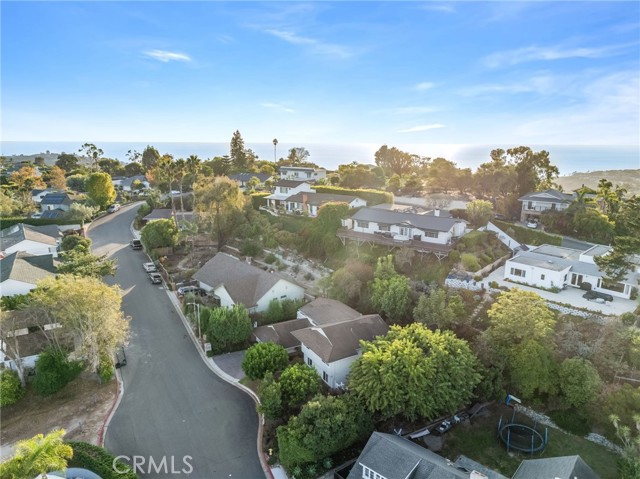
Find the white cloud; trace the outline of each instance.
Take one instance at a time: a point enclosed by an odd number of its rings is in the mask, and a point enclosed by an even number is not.
[[[493,53],[483,58],[482,61],[483,65],[489,68],[500,68],[533,61],[551,61],[572,58],[588,58],[592,59],[612,56],[620,54],[632,45],[626,44],[624,45],[618,45],[599,47],[571,47],[555,46],[543,47],[533,46]]]
[[[263,107],[279,111],[282,111],[288,113],[294,113],[295,111],[294,109],[290,108],[278,103],[268,102],[264,102],[260,104]]]
[[[434,87],[435,85],[434,83],[430,82],[423,82],[416,84],[414,87],[415,90],[421,91],[425,91],[430,89]]]
[[[422,9],[439,12],[446,13],[455,13],[455,7],[450,3],[433,3],[429,2],[422,5],[421,6]]]
[[[401,133],[409,133],[427,131],[427,130],[443,128],[446,126],[442,124],[428,124],[426,125],[419,125],[406,129],[399,130],[396,132]]]
[[[176,52],[172,52],[163,50],[158,50],[156,49],[143,52],[145,56],[159,61],[165,63],[172,61],[191,62],[192,60],[190,56],[186,54]]]
[[[233,42],[234,40],[235,39],[231,36],[225,34],[219,33],[221,34],[217,34],[216,37],[217,41],[224,44],[229,44]]]
[[[268,29],[265,32],[286,42],[295,45],[301,45],[310,47],[317,53],[336,58],[345,59],[353,56],[353,52],[345,46],[331,43],[324,42],[314,38],[302,36],[288,30]]]
[[[536,75],[519,82],[503,83],[492,83],[476,85],[460,89],[458,92],[461,96],[475,97],[473,96],[485,96],[496,93],[514,94],[523,93],[532,93],[545,94],[557,91],[557,79],[549,75]]]
[[[391,113],[400,115],[409,114],[417,114],[432,113],[438,110],[434,107],[418,106],[411,106],[409,107],[401,107],[393,108],[387,111]]]

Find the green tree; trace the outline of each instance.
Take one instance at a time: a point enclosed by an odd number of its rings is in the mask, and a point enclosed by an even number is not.
[[[210,311],[208,320],[206,320],[206,333],[208,338],[212,345],[213,354],[224,352],[228,352],[244,345],[251,335],[253,329],[250,317],[245,307],[241,305],[236,305],[232,308],[215,308]]]
[[[565,359],[562,363],[559,370],[559,382],[560,388],[570,406],[577,408],[581,408],[595,399],[602,389],[602,381],[597,371],[590,361],[579,357]]]
[[[114,276],[116,270],[115,261],[107,259],[106,255],[97,256],[85,251],[82,249],[73,249],[60,254],[60,262],[57,267],[58,274],[68,274],[86,277],[91,277],[100,278],[107,275]]]
[[[70,208],[66,215],[70,219],[74,221],[84,222],[90,220],[98,213],[99,209],[98,207],[94,207],[84,204],[77,203],[73,203]]]
[[[348,204],[340,202],[331,202],[323,205],[319,208],[317,217],[303,233],[305,237],[304,248],[311,256],[325,258],[336,252],[341,246],[340,240],[336,236],[337,229],[341,226],[341,220],[349,216],[350,212]]]
[[[88,158],[91,163],[94,170],[99,171],[100,169],[99,161],[102,159],[104,153],[102,149],[98,148],[96,145],[89,143],[84,143],[77,152],[84,153],[84,156]]]
[[[320,378],[314,369],[304,364],[299,363],[288,367],[282,372],[279,383],[281,387],[283,402],[285,406],[291,409],[299,407],[311,397],[320,392]]]
[[[412,155],[406,152],[400,150],[395,147],[388,148],[388,145],[383,145],[374,153],[375,164],[383,169],[387,176],[395,175],[402,176],[409,173],[413,170],[414,166]]]
[[[46,188],[46,184],[33,166],[24,166],[11,174],[11,180],[18,192],[27,193],[29,197],[32,190],[37,188],[42,189]]]
[[[249,348],[246,352],[242,364],[242,368],[246,376],[253,380],[262,379],[267,372],[275,373],[284,369],[287,367],[289,360],[288,354],[285,348],[280,345],[272,343],[257,343]]]
[[[371,432],[373,428],[370,418],[360,406],[346,396],[338,397],[318,395],[304,405],[299,415],[291,417],[287,425],[278,428],[277,433],[279,452],[279,458],[284,466],[291,471],[294,466],[309,463],[316,463],[350,446],[363,437],[363,432]]]
[[[411,301],[409,281],[407,277],[397,274],[394,267],[392,254],[385,257],[379,258],[373,281],[370,286],[371,293],[370,298],[372,306],[378,311],[382,313],[389,321],[396,323],[402,321],[408,313]]]
[[[98,172],[92,174],[85,180],[85,189],[90,200],[96,205],[103,209],[107,207],[115,201],[117,195],[113,185],[111,177],[108,173]]]
[[[607,216],[595,209],[587,208],[582,211],[576,212],[573,217],[572,224],[576,236],[585,240],[606,244],[611,243],[615,235],[615,226],[613,222],[609,220]]]
[[[239,172],[246,171],[248,164],[244,141],[238,129],[233,133],[230,145],[230,157],[232,165],[233,170]]]
[[[24,396],[25,390],[22,385],[17,373],[11,370],[7,369],[0,371],[0,407],[8,406],[17,402]]]
[[[68,188],[74,191],[81,192],[86,192],[86,184],[87,176],[80,174],[75,174],[67,177],[66,180],[66,184]]]
[[[180,234],[174,220],[170,219],[162,219],[148,222],[142,229],[140,238],[144,246],[146,251],[151,251],[157,248],[174,247],[178,242]]]
[[[69,154],[63,153],[59,155],[55,165],[59,167],[68,173],[78,167],[78,158],[73,154]]]
[[[260,403],[257,408],[260,413],[264,414],[267,419],[271,419],[273,420],[282,417],[284,410],[281,387],[279,383],[274,380],[272,373],[268,372],[264,377],[260,385],[258,393],[260,401]]]
[[[124,175],[124,164],[117,159],[105,158],[101,158],[98,162],[99,169],[113,177],[120,176]]]
[[[362,341],[362,355],[352,365],[349,380],[349,390],[358,397],[370,412],[377,413],[386,418],[401,414],[412,420],[419,417],[433,418],[443,413],[453,413],[472,397],[475,386],[480,382],[479,363],[465,340],[458,339],[451,331],[432,331],[417,322],[406,327],[392,326],[387,336],[379,338],[371,342]]]
[[[481,226],[485,226],[490,219],[493,218],[493,206],[490,201],[482,200],[473,200],[467,204],[466,209],[469,220],[475,227]]]
[[[528,147],[521,146],[505,151],[510,162],[514,165],[517,176],[517,195],[522,196],[533,191],[551,188],[554,180],[559,176],[559,171],[557,167],[551,163],[548,152],[544,150],[537,152]]]
[[[0,217],[9,217],[13,215],[16,211],[20,209],[19,201],[17,201],[4,190],[0,190]]]
[[[557,390],[557,368],[552,353],[547,346],[535,340],[531,340],[524,343],[513,349],[511,353],[511,360],[509,368],[511,372],[511,382],[523,398],[528,399],[533,397],[537,394],[555,394]]]
[[[72,361],[68,359],[68,351],[51,346],[41,352],[35,364],[35,370],[36,374],[33,381],[33,385],[36,392],[42,396],[48,396],[60,390],[80,374],[83,368],[81,361]]]
[[[124,172],[123,172],[125,176],[130,177],[144,175],[146,171],[141,163],[135,162],[129,162],[124,167]]]
[[[262,324],[271,324],[280,322],[284,320],[284,316],[282,304],[279,300],[274,298],[269,304],[266,311],[262,315]]]
[[[307,163],[307,161],[310,155],[308,151],[303,147],[294,147],[289,150],[288,156],[286,160],[287,164],[294,166],[303,164]]]
[[[431,288],[429,293],[421,295],[416,306],[413,311],[414,319],[419,322],[427,326],[435,324],[442,329],[449,329],[465,315],[464,306],[462,300],[459,295],[454,295],[448,296],[446,290],[439,288]]]
[[[240,190],[237,183],[226,177],[216,177],[212,179],[206,179],[199,182],[194,186],[195,200],[195,207],[208,230],[216,237],[218,252],[232,236],[244,217],[242,211],[245,205],[246,199]]]
[[[58,470],[65,470],[67,466],[67,461],[73,457],[73,451],[71,447],[63,442],[64,430],[60,429],[51,432],[47,435],[39,434],[30,439],[18,442],[14,456],[0,465],[0,476],[4,479],[22,479],[35,477],[39,475],[46,477],[46,473]]]
[[[451,187],[457,171],[457,168],[454,162],[441,158],[435,158],[431,163],[428,169],[429,183],[431,187],[440,190],[447,192]]]
[[[635,430],[634,432],[629,426],[622,425],[618,416],[614,415],[610,416],[610,420],[614,426],[618,439],[623,443],[623,454],[618,466],[619,479],[637,479],[640,475],[640,414],[634,414],[633,419]]]
[[[148,145],[143,151],[141,159],[141,163],[143,168],[145,172],[154,169],[161,156],[157,149],[152,146]]]
[[[62,327],[51,331],[52,335],[67,333],[72,334],[78,347],[78,353],[86,358],[91,371],[97,371],[101,355],[111,356],[116,347],[124,342],[127,337],[129,325],[121,310],[122,292],[119,287],[107,285],[97,278],[61,275],[56,278],[46,278],[37,283],[37,287],[32,293],[32,300],[29,307],[33,314],[56,318]]]
[[[85,237],[78,235],[68,235],[63,238],[60,244],[60,251],[65,252],[72,250],[78,250],[86,253],[90,253],[91,243],[92,243],[90,238]]]

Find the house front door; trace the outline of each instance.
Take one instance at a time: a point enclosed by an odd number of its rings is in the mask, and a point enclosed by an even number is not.
[[[572,286],[579,287],[583,281],[583,275],[575,273],[572,273],[571,284]]]

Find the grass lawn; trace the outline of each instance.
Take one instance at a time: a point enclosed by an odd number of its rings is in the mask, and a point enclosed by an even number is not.
[[[571,435],[549,428],[549,442],[543,453],[532,457],[528,455],[519,453],[508,453],[505,446],[497,439],[497,425],[500,415],[510,414],[510,409],[499,407],[493,407],[488,416],[475,419],[471,426],[460,425],[455,427],[445,435],[444,448],[440,454],[453,460],[462,454],[509,477],[513,475],[521,461],[525,459],[578,455],[603,479],[617,479],[617,460],[619,456],[603,447],[579,437]]]

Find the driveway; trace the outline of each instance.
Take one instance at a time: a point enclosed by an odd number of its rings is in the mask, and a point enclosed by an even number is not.
[[[265,477],[256,450],[258,419],[253,400],[243,392],[223,381],[204,364],[163,288],[150,283],[141,265],[148,260],[144,252],[131,250],[127,243],[132,239],[130,228],[137,206],[128,206],[93,223],[90,233],[95,254],[107,254],[117,260],[118,266],[116,278],[107,278],[108,283],[118,283],[124,291],[123,311],[131,317],[129,343],[125,349],[128,364],[120,370],[124,385],[124,395],[107,430],[105,445],[114,455],[139,456],[143,462],[141,478],[163,478],[188,477],[192,479],[231,478],[254,478]],[[149,468],[150,458],[161,467]],[[193,471],[187,475],[189,463]],[[161,462],[164,457],[167,461],[164,467]]]

